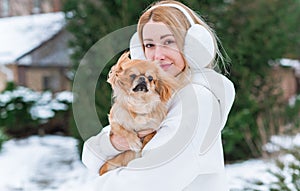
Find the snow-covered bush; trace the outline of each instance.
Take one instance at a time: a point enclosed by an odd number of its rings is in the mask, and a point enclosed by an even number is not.
[[[272,177],[272,181],[265,182],[260,180],[256,180],[252,182],[252,186],[251,186],[245,190],[258,191],[268,190],[273,191],[300,191],[300,134],[294,136],[274,136],[271,138],[271,142],[266,145],[265,148],[267,151],[275,153],[279,153],[278,157],[274,160],[275,167],[268,170],[268,174]]]
[[[289,128],[287,133],[291,133],[293,134],[299,132],[300,126],[300,93],[299,95],[291,97],[289,101],[289,105],[286,107],[285,112],[285,123],[289,125],[288,126]]]
[[[40,124],[45,124],[49,119],[54,118],[57,112],[63,111],[67,111],[69,107],[73,100],[72,93],[67,91],[54,94],[48,91],[44,92],[37,92],[27,88],[23,87],[17,87],[12,90],[8,90],[0,94],[0,127],[9,132],[36,131]]]
[[[1,150],[3,142],[7,140],[8,139],[6,135],[4,133],[0,127],[0,150]]]
[[[300,191],[300,146],[297,146],[292,149],[288,150],[284,150],[286,151],[286,155],[283,157],[276,160],[276,165],[277,169],[273,170],[270,170],[269,173],[275,177],[275,181],[273,181],[270,185],[270,190],[277,191]]]

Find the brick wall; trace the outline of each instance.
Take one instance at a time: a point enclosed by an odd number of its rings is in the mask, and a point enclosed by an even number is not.
[[[295,72],[293,68],[287,67],[282,67],[276,66],[275,68],[274,66],[272,73],[272,77],[274,78],[274,82],[277,81],[279,82],[279,85],[283,92],[283,99],[287,101],[290,98],[294,95],[297,94],[297,80],[295,76]]]
[[[62,0],[0,0],[0,17],[15,16],[27,15],[41,13],[56,12],[61,11],[62,4]],[[7,9],[8,13],[6,13],[6,9],[5,7],[9,8]]]

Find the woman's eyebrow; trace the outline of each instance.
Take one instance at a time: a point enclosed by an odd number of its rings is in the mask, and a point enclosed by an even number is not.
[[[143,39],[143,41],[152,41],[154,40],[149,38],[147,39]]]
[[[172,34],[167,34],[163,35],[159,38],[161,39],[165,38],[169,36],[175,36]]]
[[[167,37],[172,36],[172,37],[175,35],[171,34],[164,34],[166,35],[162,35],[160,38],[161,40]],[[154,40],[150,38],[147,38],[143,39],[143,41],[152,41]]]

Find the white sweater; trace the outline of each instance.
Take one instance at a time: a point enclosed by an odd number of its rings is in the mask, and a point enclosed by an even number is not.
[[[230,110],[234,101],[235,93],[233,84],[224,76],[210,69],[205,69],[200,72],[197,72],[192,75],[192,82],[178,92],[174,98],[170,101],[168,114],[154,138],[147,144],[143,151],[141,158],[131,161],[127,166],[110,171],[102,176],[97,177],[95,190],[106,191],[142,191],[179,191],[183,190],[212,191],[228,191],[227,181],[224,172],[224,164],[223,151],[221,139],[221,131],[225,125]],[[109,138],[109,133],[110,127],[108,125],[97,135],[88,139],[84,145],[82,159],[87,168],[96,173],[105,161],[119,153],[112,145]]]

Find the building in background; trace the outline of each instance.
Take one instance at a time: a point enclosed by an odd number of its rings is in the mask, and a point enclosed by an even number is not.
[[[25,86],[37,91],[50,90],[54,91],[71,90],[69,74],[70,64],[68,42],[72,36],[65,29],[65,20],[64,15],[61,11],[62,7],[62,0],[0,0],[0,77],[0,91],[5,89],[7,82],[13,82],[18,85]]]
[[[300,60],[290,59],[281,59],[280,61],[280,65],[284,68],[290,69],[291,71],[291,75],[289,76],[293,76],[290,80],[286,80],[286,82],[285,89],[289,89],[290,95],[292,95],[292,93],[297,94],[295,95],[300,95]],[[285,74],[281,74],[282,77]],[[283,73],[287,73],[285,72],[280,72]],[[289,95],[288,92],[287,95]],[[287,96],[290,97],[292,97],[291,96]],[[278,75],[280,75],[279,73]]]
[[[57,12],[61,11],[62,4],[62,0],[0,0],[0,17],[5,17],[18,16],[36,14],[53,12]]]
[[[38,91],[50,90],[55,92],[71,89],[71,81],[69,77],[70,63],[69,55],[71,53],[68,47],[68,42],[72,36],[65,29],[65,20],[64,13],[60,12],[56,12],[54,13],[37,14],[31,15],[0,18],[0,92],[6,87],[7,82],[11,81],[18,85],[24,86],[32,89]]]

